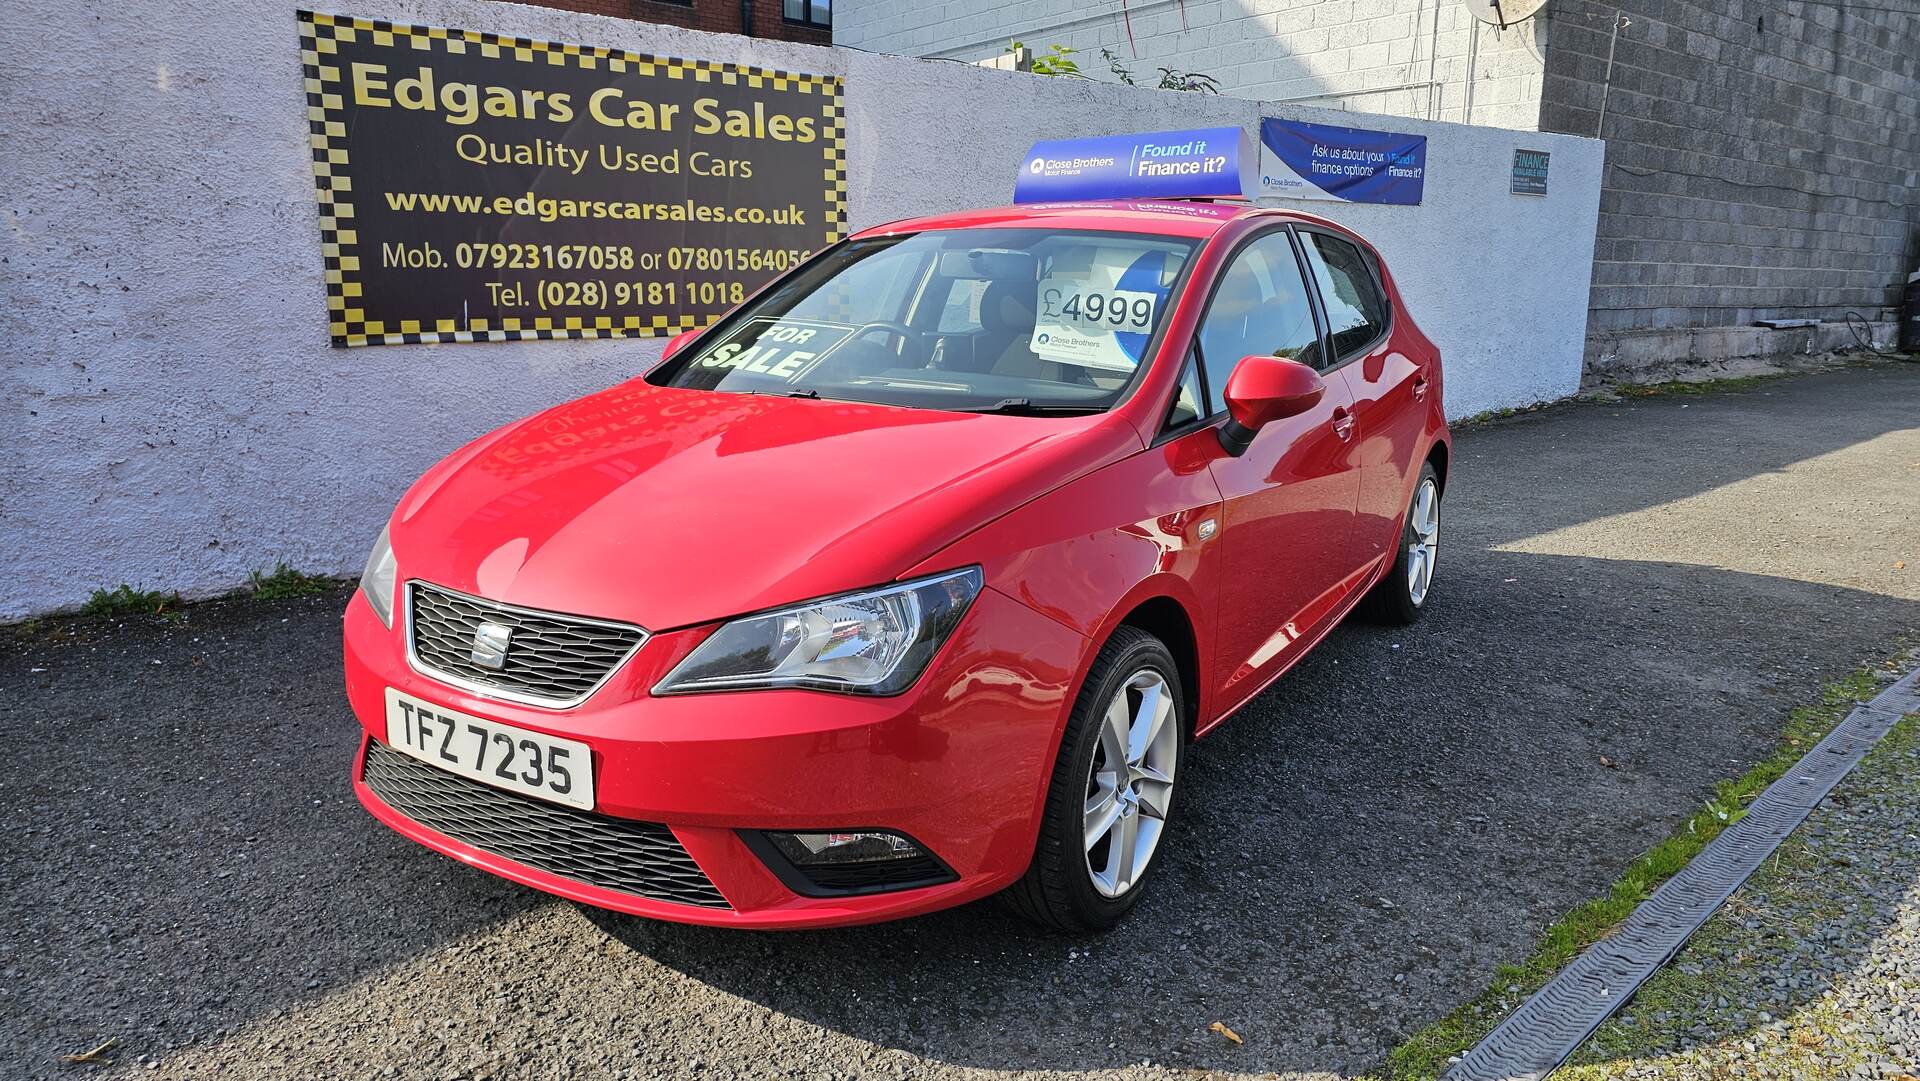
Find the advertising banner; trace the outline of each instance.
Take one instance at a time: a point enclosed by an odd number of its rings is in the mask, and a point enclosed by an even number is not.
[[[301,12],[299,26],[326,273],[329,332],[334,345],[669,335],[707,323],[774,275],[845,235],[845,139],[839,78]]]
[[[1544,196],[1548,193],[1548,184],[1551,156],[1549,152],[1523,149],[1515,149],[1511,173],[1510,190],[1513,194]]]
[[[1262,159],[1259,195],[1287,198],[1406,205],[1417,205],[1422,201],[1427,137],[1267,118],[1261,124]]]
[[[1014,203],[1136,198],[1246,197],[1252,195],[1256,160],[1251,141],[1243,128],[1225,127],[1035,142],[1015,183]]]

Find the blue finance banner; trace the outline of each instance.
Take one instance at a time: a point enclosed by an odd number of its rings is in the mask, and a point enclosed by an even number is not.
[[[1089,200],[1200,197],[1250,197],[1255,191],[1257,157],[1249,137],[1243,128],[1223,127],[1036,142],[1024,160],[1014,191],[1015,203]]]
[[[1422,201],[1426,160],[1426,136],[1422,136],[1266,118],[1261,123],[1262,152],[1259,195],[1289,198],[1403,205],[1417,205]]]

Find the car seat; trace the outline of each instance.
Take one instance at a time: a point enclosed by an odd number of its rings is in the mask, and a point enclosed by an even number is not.
[[[983,291],[980,302],[980,322],[983,330],[976,338],[972,365],[968,370],[998,374],[1042,377],[1030,347],[1036,317],[1034,281],[994,280]]]

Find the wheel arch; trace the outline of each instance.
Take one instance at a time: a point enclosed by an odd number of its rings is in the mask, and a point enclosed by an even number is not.
[[[1436,475],[1437,485],[1443,497],[1447,487],[1450,458],[1450,448],[1446,440],[1436,438],[1424,461],[1433,465]]]
[[[1129,626],[1150,634],[1162,642],[1173,656],[1181,683],[1185,736],[1190,741],[1198,724],[1201,699],[1201,660],[1197,634],[1191,614],[1181,602],[1170,595],[1160,594],[1139,600],[1113,626]]]

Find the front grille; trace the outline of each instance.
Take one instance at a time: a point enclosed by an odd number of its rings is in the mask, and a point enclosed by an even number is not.
[[[399,813],[449,838],[515,862],[590,885],[654,900],[721,909],[731,907],[665,825],[605,817],[510,793],[427,765],[375,741],[370,741],[364,763],[364,779],[375,795]]]
[[[583,700],[646,640],[646,632],[637,627],[503,605],[416,581],[409,583],[409,635],[416,666],[451,683],[504,697],[546,705],[571,705]],[[513,630],[502,668],[495,671],[472,661],[476,631],[483,622],[504,625]]]

